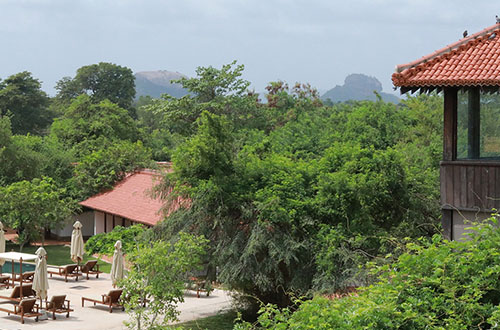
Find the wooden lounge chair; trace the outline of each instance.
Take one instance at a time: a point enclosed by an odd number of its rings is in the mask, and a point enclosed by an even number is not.
[[[122,293],[122,289],[116,289],[108,291],[108,294],[102,295],[102,299],[101,300],[83,297],[82,298],[82,307],[84,307],[84,301],[89,301],[94,303],[94,307],[96,304],[100,304],[104,305],[109,306],[109,312],[112,313],[112,308],[115,307],[120,308],[124,311],[124,307],[120,302],[120,298]]]
[[[64,276],[65,280],[65,282],[68,282],[68,277],[76,277],[76,281],[78,281],[78,276],[80,275],[78,272],[78,265],[76,264],[68,264],[70,265],[60,266],[61,267],[55,266],[50,266],[50,268],[48,268],[48,272],[50,276],[55,275]]]
[[[28,298],[20,301],[19,304],[0,305],[0,311],[8,312],[8,315],[12,314],[21,316],[21,323],[24,324],[24,317],[35,317],[35,321],[38,322],[38,317],[42,315],[39,311],[39,307],[36,303],[36,298]]]
[[[46,309],[48,312],[52,312],[54,321],[56,319],[55,314],[56,313],[66,313],[66,317],[68,318],[70,313],[74,311],[74,310],[70,308],[70,301],[66,299],[66,295],[55,295],[57,296],[52,296],[51,300],[48,302],[46,300]]]
[[[89,274],[94,275],[96,275],[96,278],[99,278],[99,274],[102,273],[99,269],[98,261],[96,260],[90,260],[85,263],[85,264],[80,266],[80,270],[82,274],[86,274],[87,280],[89,279]]]
[[[7,275],[0,275],[0,288],[3,287],[7,287],[8,289],[9,285],[10,277]]]
[[[4,296],[0,295],[0,299],[7,300],[2,303],[9,302],[18,302],[22,300],[24,298],[30,297],[34,297],[37,295],[36,294],[33,290],[31,284],[27,284],[22,286],[22,299],[21,296],[21,286],[17,285],[14,287],[9,296]]]
[[[34,271],[30,271],[28,272],[24,272],[21,274],[16,274],[14,278],[14,281],[17,282],[23,281],[23,283],[32,283],[33,281],[34,276],[35,272]]]

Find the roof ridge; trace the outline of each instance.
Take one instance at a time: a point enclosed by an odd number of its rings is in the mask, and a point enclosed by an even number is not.
[[[423,63],[429,62],[437,57],[444,55],[453,51],[457,49],[461,46],[473,41],[496,30],[500,30],[500,24],[497,23],[494,25],[486,28],[468,37],[460,39],[460,40],[447,46],[435,51],[432,53],[417,60],[404,64],[396,66],[395,71],[396,73],[400,73],[405,70],[413,68]]]

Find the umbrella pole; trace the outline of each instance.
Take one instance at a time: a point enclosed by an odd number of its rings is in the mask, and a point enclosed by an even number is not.
[[[12,268],[11,275],[12,287],[16,286],[15,285],[15,280],[14,282],[15,276],[14,261],[15,260],[11,260],[11,264]]]
[[[19,260],[20,262],[20,295],[21,299],[23,298],[23,294],[22,285],[23,281],[22,274],[22,258],[21,256]]]

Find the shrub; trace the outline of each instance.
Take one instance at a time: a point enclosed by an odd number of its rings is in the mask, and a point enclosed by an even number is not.
[[[258,325],[244,323],[236,327],[240,329],[264,328],[269,329],[481,329],[497,328],[500,320],[500,230],[497,226],[497,218],[491,217],[490,222],[474,225],[466,240],[448,242],[436,234],[429,243],[424,240],[407,244],[407,250],[393,263],[381,266],[373,267],[371,271],[378,277],[374,284],[360,289],[358,295],[335,300],[318,297],[303,303],[295,313],[291,314],[289,310],[278,311],[274,306],[262,307]]]
[[[88,254],[97,254],[112,255],[114,251],[114,245],[117,240],[121,240],[123,253],[129,253],[136,245],[136,241],[139,235],[143,233],[146,229],[141,225],[133,225],[128,227],[116,226],[110,233],[102,233],[92,236],[85,244],[85,249]]]

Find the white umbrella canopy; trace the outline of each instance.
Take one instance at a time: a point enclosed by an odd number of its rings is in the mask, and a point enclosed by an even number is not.
[[[33,279],[32,289],[36,292],[38,297],[42,300],[43,299],[47,299],[47,292],[49,288],[47,272],[47,262],[46,257],[47,253],[43,247],[40,247],[35,253],[38,257],[36,260],[36,264],[35,273]]]
[[[71,258],[74,262],[78,262],[82,260],[83,260],[84,248],[83,238],[81,230],[82,226],[82,224],[78,221],[76,221],[73,226],[73,229],[71,239]]]
[[[121,249],[122,245],[121,241],[119,240],[114,245],[115,249],[113,257],[111,272],[111,277],[113,286],[116,286],[117,281],[123,278],[124,276],[124,269],[123,254]]]
[[[5,246],[6,242],[5,239],[4,230],[2,222],[0,222],[0,253],[4,253],[5,251]],[[0,266],[3,266],[5,262],[5,260],[4,259],[0,259]],[[1,274],[1,270],[0,272]]]

